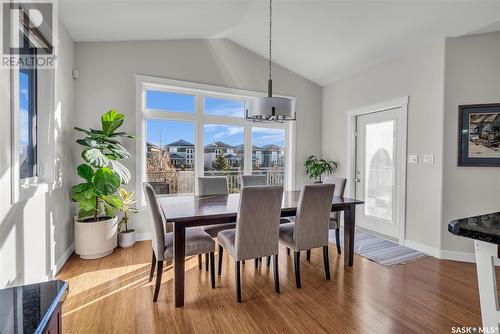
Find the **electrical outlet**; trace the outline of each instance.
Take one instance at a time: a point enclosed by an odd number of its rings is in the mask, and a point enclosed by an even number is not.
[[[408,157],[408,163],[411,164],[417,164],[418,162],[418,155],[416,154],[410,154]]]
[[[433,164],[434,160],[434,156],[431,154],[427,154],[423,156],[423,163],[426,164]]]

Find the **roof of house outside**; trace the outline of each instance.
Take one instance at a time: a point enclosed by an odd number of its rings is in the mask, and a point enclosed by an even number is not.
[[[185,140],[181,139],[166,145],[166,147],[194,147],[194,144],[191,143]]]

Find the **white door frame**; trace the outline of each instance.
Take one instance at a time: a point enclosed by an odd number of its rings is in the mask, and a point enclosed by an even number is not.
[[[355,186],[352,185],[355,178],[356,146],[356,117],[362,115],[383,111],[396,108],[401,108],[401,126],[398,127],[397,140],[402,140],[404,144],[400,146],[400,150],[397,156],[404,157],[400,165],[400,172],[396,181],[398,185],[396,192],[396,211],[395,218],[399,223],[399,244],[405,245],[406,217],[406,163],[407,141],[407,119],[409,96],[399,98],[377,104],[349,110],[347,113],[347,178],[347,193],[349,197],[354,198],[355,194]]]

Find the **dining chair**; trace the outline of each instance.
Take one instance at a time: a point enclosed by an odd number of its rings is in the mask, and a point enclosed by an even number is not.
[[[322,247],[323,251],[324,267],[326,279],[330,279],[328,251],[328,241],[329,219],[332,203],[335,185],[331,184],[314,184],[312,185],[307,185],[302,189],[297,207],[296,217],[294,223],[282,224],[279,227],[279,239],[286,247],[294,251],[294,260],[296,284],[297,288],[301,288],[300,269],[300,251]]]
[[[198,178],[198,196],[224,195],[228,195],[228,181],[226,176],[203,176]],[[200,227],[213,238],[216,238],[218,233],[223,230],[227,229],[231,229],[235,228],[235,223],[225,223],[227,224],[209,225]],[[201,253],[198,257],[198,267],[201,271],[202,265]],[[205,266],[207,272],[209,263],[208,258],[208,254],[205,254]]]
[[[279,232],[279,227],[283,190],[283,186],[254,186],[250,187],[243,187],[240,194],[239,207],[235,229],[225,230],[218,233],[219,252],[218,271],[218,275],[221,275],[222,269],[222,259],[224,249],[235,261],[236,296],[239,303],[241,300],[240,262],[245,260],[271,256],[275,257],[273,262],[275,291],[279,294],[279,270],[278,266]]]
[[[156,284],[154,293],[153,302],[157,301],[158,296],[161,284],[161,279],[163,271],[163,263],[164,261],[173,259],[173,241],[174,237],[173,232],[166,233],[164,227],[164,217],[158,204],[156,194],[152,186],[148,182],[143,182],[143,189],[149,209],[148,211],[153,234],[152,239],[152,259],[149,280],[150,283],[153,279],[154,273],[156,266]],[[186,229],[185,256],[191,256],[206,253],[210,254],[210,265],[211,287],[215,288],[215,267],[214,258],[215,244],[211,236],[198,227],[191,227]]]
[[[330,212],[330,218],[329,229],[335,229],[336,245],[337,251],[339,255],[341,254],[340,239],[340,211]],[[346,178],[342,178],[330,176],[326,176],[323,180],[324,183],[333,184],[335,185],[334,197],[335,196],[343,197],[345,191],[347,179]]]
[[[241,182],[242,186],[258,186],[267,185],[266,175],[242,175],[241,178]]]
[[[243,187],[252,186],[263,186],[267,185],[267,180],[265,175],[242,175],[241,178],[241,183]],[[285,218],[281,218],[279,223],[288,223],[291,221]],[[259,258],[259,259],[255,259],[255,268],[259,267],[258,266],[259,260],[262,262],[262,258]],[[270,267],[271,259],[270,255],[267,258],[267,267]]]

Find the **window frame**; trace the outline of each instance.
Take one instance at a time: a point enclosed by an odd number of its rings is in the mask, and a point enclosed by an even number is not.
[[[215,98],[238,100],[243,100],[247,106],[251,98],[267,96],[267,93],[190,82],[139,75],[135,75],[136,105],[136,132],[137,136],[136,147],[136,172],[136,184],[137,194],[141,194],[140,199],[140,207],[145,209],[146,205],[144,195],[142,191],[142,183],[146,181],[146,121],[150,119],[159,119],[175,121],[187,121],[194,122],[195,130],[195,146],[194,159],[195,179],[204,175],[204,124],[232,125],[244,127],[244,162],[243,171],[244,175],[252,175],[252,127],[285,129],[285,165],[284,188],[290,190],[295,188],[295,122],[274,123],[260,122],[253,122],[241,117],[206,115],[204,111],[204,96]],[[147,90],[159,90],[174,93],[195,95],[195,113],[174,112],[162,110],[146,109],[146,94]],[[198,194],[198,184],[194,182],[195,194]],[[187,194],[169,195],[172,196],[190,196]],[[296,100],[296,97],[282,96],[289,98]]]

